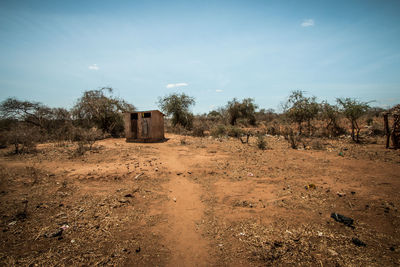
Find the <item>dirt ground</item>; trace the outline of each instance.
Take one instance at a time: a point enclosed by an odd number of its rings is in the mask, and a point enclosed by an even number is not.
[[[243,144],[237,139],[195,138],[169,134],[167,142],[148,144],[126,143],[124,139],[108,139],[97,142],[94,149],[81,156],[74,155],[76,144],[41,144],[36,154],[10,155],[7,149],[0,150],[0,264],[6,266],[62,266],[85,265],[150,266],[278,266],[295,265],[318,266],[398,266],[400,262],[400,151],[384,149],[383,140],[379,140],[374,144],[353,145],[348,139],[333,140],[318,140],[305,149],[293,150],[283,138],[270,136],[266,138],[268,149],[260,151],[255,144],[256,139],[251,139],[249,144]],[[331,218],[333,212],[352,218],[355,223],[346,225]]]

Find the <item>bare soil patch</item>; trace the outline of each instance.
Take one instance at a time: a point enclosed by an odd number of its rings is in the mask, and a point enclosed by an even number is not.
[[[125,143],[125,139],[106,139],[95,144],[95,149],[80,156],[74,155],[75,145],[44,144],[39,146],[37,154],[10,156],[7,150],[0,150],[0,263],[7,266],[62,265],[174,266],[282,266],[290,264],[326,266],[342,265],[395,266],[400,264],[400,157],[399,151],[385,149],[381,139],[374,144],[355,145],[346,139],[330,140],[320,139],[318,146],[297,150],[290,149],[283,138],[267,136],[268,150],[259,150],[256,145],[256,138],[251,137],[248,145],[236,139],[199,138],[168,135],[169,140],[163,143],[147,144]],[[354,219],[353,228],[331,219],[331,213],[338,213]]]

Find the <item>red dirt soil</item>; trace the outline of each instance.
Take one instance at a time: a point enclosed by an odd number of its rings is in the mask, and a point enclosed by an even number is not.
[[[150,144],[126,143],[124,139],[108,139],[97,142],[94,149],[79,157],[74,154],[75,144],[44,144],[39,146],[37,154],[10,155],[8,150],[2,150],[0,160],[0,199],[1,203],[0,238],[0,264],[9,266],[102,265],[135,266],[237,266],[294,265],[333,266],[337,265],[398,266],[400,262],[400,155],[399,151],[385,149],[381,139],[375,144],[356,145],[346,139],[334,140],[319,140],[318,150],[292,150],[283,138],[267,136],[268,150],[257,149],[255,138],[251,138],[250,144],[242,144],[238,139],[220,139],[187,137],[169,134],[167,142]],[[336,221],[330,217],[333,211],[354,219],[354,229]],[[352,241],[357,238],[367,245],[359,247]]]

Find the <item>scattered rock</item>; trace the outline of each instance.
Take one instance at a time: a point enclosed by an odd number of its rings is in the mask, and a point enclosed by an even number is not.
[[[60,228],[51,233],[45,234],[45,237],[48,238],[61,237],[63,232],[63,230],[64,229]]]
[[[385,207],[384,210],[385,213],[389,213],[390,209],[389,207]]]
[[[328,249],[328,252],[333,256],[338,256],[338,253],[335,251],[331,249]]]
[[[177,198],[176,200],[176,197],[173,197],[173,201],[176,202]]]
[[[337,194],[339,197],[343,197],[346,196],[346,193],[342,192],[337,192]]]
[[[365,247],[366,245],[364,242],[357,238],[352,238],[352,243],[359,247]]]
[[[129,193],[130,194],[127,194],[123,197],[127,197],[132,198],[133,196],[133,195]]]
[[[69,225],[67,224],[63,224],[60,228],[64,231],[68,229],[69,227]]]
[[[349,227],[354,228],[353,224],[354,222],[354,220],[353,219],[337,213],[333,213],[331,214],[331,218],[332,218],[336,221],[344,224]]]

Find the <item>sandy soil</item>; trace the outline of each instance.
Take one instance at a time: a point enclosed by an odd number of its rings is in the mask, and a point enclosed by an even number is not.
[[[398,266],[400,262],[400,151],[384,149],[381,139],[375,144],[354,145],[348,139],[334,140],[318,140],[318,145],[310,145],[310,149],[292,150],[283,138],[267,136],[268,150],[259,150],[255,144],[256,140],[251,139],[249,144],[243,144],[236,139],[220,139],[185,137],[171,134],[165,143],[145,144],[126,143],[123,139],[108,139],[97,142],[94,149],[81,156],[74,155],[75,144],[45,144],[38,146],[38,153],[17,156],[8,154],[8,150],[0,151],[0,264],[7,266],[20,265],[24,266],[107,265],[130,266],[268,266],[304,265],[311,266]],[[338,213],[354,219],[353,225],[347,226],[331,218],[331,213]]]

